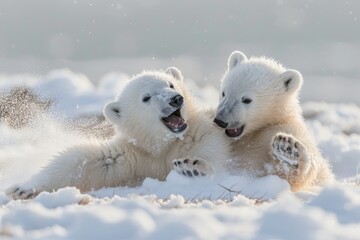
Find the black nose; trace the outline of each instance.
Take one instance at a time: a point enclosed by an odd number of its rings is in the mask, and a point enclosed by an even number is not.
[[[175,95],[177,96],[172,97],[169,104],[173,107],[180,108],[183,104],[183,97],[180,95]]]
[[[218,126],[222,128],[226,128],[228,124],[228,123],[223,122],[223,121],[216,118],[215,117],[214,121]]]

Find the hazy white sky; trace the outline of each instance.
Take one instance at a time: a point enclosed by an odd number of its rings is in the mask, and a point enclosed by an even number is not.
[[[96,59],[113,57],[152,56],[167,57],[181,54],[208,55],[218,54],[229,45],[236,44],[264,45],[277,48],[283,45],[306,45],[319,46],[342,43],[358,45],[360,40],[360,2],[355,0],[351,1],[335,1],[330,0],[304,1],[261,0],[249,1],[229,0],[221,1],[201,0],[193,1],[189,0],[177,1],[172,0],[116,1],[63,0],[59,1],[37,0],[28,1],[14,0],[0,0],[0,49],[2,57],[15,57],[28,56],[46,58]]]
[[[224,70],[229,53],[234,50],[242,50],[248,55],[265,55],[273,57],[289,67],[299,69],[305,76],[305,98],[309,94],[309,99],[316,98],[315,87],[323,87],[326,82],[327,93],[333,100],[340,101],[360,89],[360,70],[357,58],[360,54],[360,1],[321,0],[313,1],[258,0],[252,1],[227,0],[223,1],[205,0],[181,0],[114,1],[64,0],[59,1],[39,0],[26,1],[14,0],[0,0],[0,72],[7,73],[29,72],[34,73],[45,73],[53,68],[69,67],[74,70],[83,72],[91,77],[94,81],[109,71],[117,70],[132,74],[148,68],[164,68],[170,65],[176,65],[187,75],[200,83],[207,82],[216,85]]]

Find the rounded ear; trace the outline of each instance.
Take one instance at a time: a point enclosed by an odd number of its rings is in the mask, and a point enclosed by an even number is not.
[[[183,77],[181,72],[178,68],[174,67],[170,67],[166,69],[165,72],[170,75],[174,77],[176,79],[180,81],[183,81]]]
[[[281,75],[281,79],[285,92],[295,92],[299,91],[302,85],[303,81],[303,79],[301,74],[299,71],[291,69],[290,69],[286,71]]]
[[[228,59],[228,70],[230,70],[235,67],[240,63],[246,60],[247,60],[247,59],[246,55],[239,51],[235,51],[231,53]]]
[[[104,107],[103,113],[104,115],[110,122],[115,123],[119,122],[120,118],[121,118],[120,111],[119,103],[117,102],[113,102],[108,104]]]

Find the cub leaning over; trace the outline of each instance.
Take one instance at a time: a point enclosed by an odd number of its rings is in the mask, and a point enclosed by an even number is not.
[[[172,160],[177,159],[175,166],[181,165],[182,173],[191,176],[196,176],[209,171],[209,164],[218,166],[213,169],[220,170],[224,162],[229,159],[230,147],[227,139],[222,132],[212,123],[213,115],[210,111],[206,111],[197,106],[194,100],[184,85],[182,76],[179,70],[172,67],[163,72],[145,72],[133,78],[124,88],[117,99],[104,107],[104,114],[117,128],[117,133],[111,141],[95,142],[73,147],[58,156],[38,174],[33,177],[27,182],[10,188],[6,193],[16,199],[24,199],[33,197],[42,191],[51,191],[68,186],[75,186],[83,192],[107,187],[126,186],[134,186],[140,184],[147,177],[163,180],[174,166]]]
[[[217,108],[216,117],[214,121],[218,126],[225,129],[225,133],[228,137],[233,139],[233,147],[236,157],[233,163],[238,167],[258,176],[275,174],[289,182],[293,191],[298,190],[332,181],[333,177],[327,161],[323,157],[309,134],[304,122],[298,100],[299,91],[303,82],[301,74],[295,70],[287,69],[272,59],[261,57],[253,57],[249,59],[241,52],[235,50],[228,59],[228,69],[222,80],[220,102]]]

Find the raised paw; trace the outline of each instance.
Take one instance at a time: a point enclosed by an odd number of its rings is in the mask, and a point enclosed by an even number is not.
[[[36,190],[33,188],[28,188],[17,185],[14,186],[9,188],[6,192],[6,194],[15,200],[22,199],[29,199],[33,198],[38,194]]]
[[[185,176],[194,177],[210,175],[212,171],[210,166],[205,160],[197,158],[183,158],[181,159],[177,159],[173,160],[173,165],[174,169],[176,172]]]
[[[279,133],[274,138],[272,144],[272,152],[274,159],[278,161],[279,163],[277,167],[277,170],[282,172],[287,175],[289,174],[296,173],[302,160],[303,150],[304,148],[302,144],[292,136],[290,135]]]

